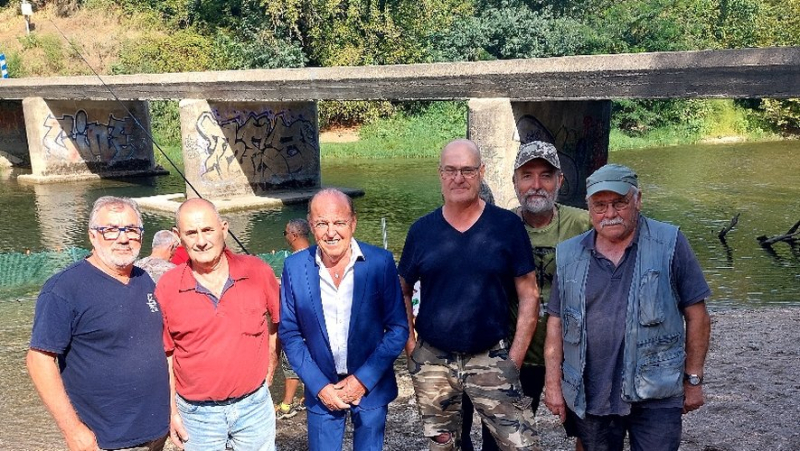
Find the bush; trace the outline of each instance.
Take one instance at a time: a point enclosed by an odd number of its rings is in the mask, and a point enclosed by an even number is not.
[[[211,39],[200,35],[190,30],[181,30],[169,35],[153,32],[134,42],[128,42],[123,45],[120,56],[119,62],[112,67],[112,73],[117,74],[148,73],[164,73],[202,71],[215,69],[212,56],[213,46]]]

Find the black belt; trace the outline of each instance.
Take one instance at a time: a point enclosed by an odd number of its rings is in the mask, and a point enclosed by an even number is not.
[[[228,398],[224,400],[213,400],[195,401],[186,399],[181,396],[183,400],[192,405],[201,406],[229,405],[235,403],[244,399],[252,395],[260,389],[262,388],[263,384],[254,390],[246,394],[239,397],[234,397]]]

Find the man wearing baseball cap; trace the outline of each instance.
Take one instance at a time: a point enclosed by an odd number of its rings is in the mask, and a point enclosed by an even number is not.
[[[546,371],[545,403],[552,413],[574,421],[577,434],[587,451],[598,450],[622,451],[625,435],[629,434],[631,451],[674,451],[680,447],[683,414],[703,406],[703,368],[710,335],[710,320],[704,302],[711,292],[685,236],[675,226],[650,219],[640,214],[642,200],[637,174],[626,166],[607,164],[587,178],[587,200],[593,229],[559,244],[556,253],[556,270],[548,306],[549,315],[545,348]]]
[[[555,247],[560,242],[589,230],[592,226],[587,211],[557,203],[558,194],[564,180],[557,149],[553,144],[543,141],[533,141],[521,145],[516,157],[512,179],[516,194],[520,204],[514,211],[524,224],[532,245],[540,296],[540,311],[535,334],[527,350],[520,372],[520,378],[524,394],[533,400],[531,408],[534,414],[538,408],[544,384],[545,371],[543,349],[546,333],[547,314],[545,310],[555,269]],[[499,449],[485,424],[482,428],[483,451],[493,451]],[[511,302],[511,333],[513,337],[518,314],[518,302]],[[564,425],[568,435],[574,435],[568,425]]]

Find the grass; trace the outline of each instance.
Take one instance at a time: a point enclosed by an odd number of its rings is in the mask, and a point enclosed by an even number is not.
[[[437,157],[443,145],[449,141],[466,135],[466,104],[462,102],[435,102],[423,108],[418,114],[397,113],[393,118],[379,119],[362,127],[359,132],[360,140],[352,143],[321,143],[321,158],[414,158]]]

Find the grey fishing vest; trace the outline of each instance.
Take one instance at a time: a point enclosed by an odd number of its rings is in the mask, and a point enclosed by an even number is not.
[[[685,331],[683,317],[678,307],[678,298],[673,289],[670,274],[678,231],[678,227],[641,217],[634,272],[627,302],[626,325],[623,361],[622,399],[627,402],[668,398],[682,394],[685,357]],[[586,353],[585,294],[591,251],[582,245],[581,240],[591,231],[558,244],[556,261],[560,295],[563,345],[562,390],[566,405],[581,418],[585,418],[586,402],[584,375]]]

